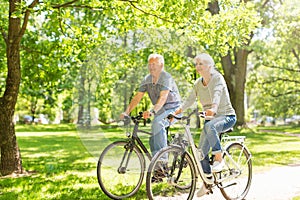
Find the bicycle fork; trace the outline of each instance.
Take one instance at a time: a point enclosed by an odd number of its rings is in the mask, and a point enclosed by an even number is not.
[[[129,143],[125,145],[124,148],[126,149],[123,156],[119,167],[118,168],[118,173],[121,174],[125,174],[126,172],[126,171],[130,158],[131,155],[133,150],[133,146]],[[123,163],[125,162],[125,164],[123,167]]]

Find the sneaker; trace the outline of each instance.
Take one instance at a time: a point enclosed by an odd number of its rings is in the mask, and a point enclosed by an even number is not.
[[[158,183],[163,182],[163,179],[155,176],[152,176],[151,179],[151,183]]]
[[[209,190],[206,188],[204,184],[202,184],[202,185],[198,191],[196,195],[198,196],[196,197],[200,197],[204,195],[209,194]]]
[[[224,160],[220,161],[222,162],[216,161],[215,160],[212,166],[212,172],[218,172],[222,171],[225,165],[225,164]]]
[[[153,176],[151,180],[152,184],[154,182],[159,183],[157,182],[162,182],[163,180],[163,178],[167,177],[168,173],[168,168],[166,164],[162,164],[160,163],[157,167],[156,165],[156,170],[155,168]]]

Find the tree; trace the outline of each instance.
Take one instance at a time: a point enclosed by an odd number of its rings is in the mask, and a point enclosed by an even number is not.
[[[20,45],[28,24],[30,13],[35,12],[45,16],[45,13],[54,18],[45,22],[49,29],[53,26],[55,30],[49,31],[47,37],[51,41],[61,42],[61,47],[68,49],[63,52],[66,59],[59,59],[62,65],[67,64],[67,60],[76,67],[74,71],[66,69],[74,77],[78,75],[80,67],[85,63],[89,54],[96,43],[105,44],[106,42],[120,52],[123,57],[105,60],[99,68],[102,73],[97,76],[97,70],[95,70],[95,78],[90,79],[102,78],[95,96],[104,94],[110,96],[100,96],[100,100],[104,102],[101,106],[109,112],[115,110],[110,107],[113,99],[108,88],[115,87],[111,80],[130,75],[126,73],[132,66],[136,66],[138,70],[144,69],[141,63],[144,63],[149,53],[155,51],[159,53],[163,52],[170,67],[182,72],[187,72],[192,68],[188,60],[182,59],[189,47],[196,48],[195,52],[204,49],[211,52],[214,48],[216,54],[227,52],[229,47],[233,48],[245,40],[250,31],[256,26],[257,20],[248,5],[236,2],[224,1],[220,6],[220,14],[212,16],[207,10],[207,1],[145,1],[132,1],[128,0],[116,1],[84,1],[74,0],[69,2],[55,1],[41,3],[35,0],[28,5],[20,0],[11,0],[4,6],[9,6],[8,24],[0,23],[0,29],[4,39],[6,47],[7,75],[5,85],[5,90],[0,100],[0,121],[1,161],[0,172],[4,175],[14,172],[21,173],[22,169],[20,153],[16,139],[13,121],[14,110],[17,101],[21,77]],[[129,42],[125,36],[130,33],[134,33],[141,38],[131,45],[126,45],[127,49],[118,43],[120,38],[123,37],[123,42]],[[107,51],[100,48],[99,54],[105,58]],[[49,87],[58,87],[57,82]]]
[[[18,173],[22,172],[21,158],[15,134],[14,126],[13,122],[14,110],[17,100],[18,95],[21,76],[20,65],[20,43],[23,36],[25,32],[29,17],[30,11],[39,1],[35,0],[25,9],[23,21],[21,24],[21,19],[18,15],[20,12],[20,6],[21,1],[17,0],[10,0],[9,3],[8,30],[7,35],[4,29],[5,28],[1,27],[2,34],[4,38],[6,46],[7,69],[6,87],[3,95],[0,99],[0,126],[1,156],[0,171],[2,175],[6,175],[11,173],[15,171]]]
[[[243,31],[248,32],[248,37],[241,38],[242,40],[240,44],[233,46],[229,45],[228,51],[224,54],[220,54],[220,59],[224,73],[224,77],[228,87],[232,104],[235,109],[237,116],[237,125],[242,126],[246,124],[245,117],[245,86],[246,80],[247,64],[248,56],[251,51],[248,47],[249,47],[252,39],[254,30],[253,26],[259,26],[258,21],[249,21],[253,23],[250,29],[245,28],[242,30],[238,29],[238,31]],[[217,1],[212,1],[209,7],[209,11],[214,15],[219,15],[222,8]],[[234,23],[229,24],[232,26],[239,26],[239,23],[244,20],[247,20],[243,14],[246,14],[242,11],[244,7],[239,7],[238,12],[242,14],[238,20]],[[253,5],[249,3],[251,1],[245,0],[241,1],[243,6],[243,3],[247,6],[253,7]]]

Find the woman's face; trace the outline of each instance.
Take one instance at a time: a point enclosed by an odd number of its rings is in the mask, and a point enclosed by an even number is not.
[[[196,59],[195,63],[196,71],[201,74],[206,73],[204,72],[209,72],[211,67],[203,60],[201,59]]]

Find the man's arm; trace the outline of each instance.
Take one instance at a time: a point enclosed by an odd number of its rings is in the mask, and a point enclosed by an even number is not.
[[[129,114],[138,104],[141,100],[144,95],[144,92],[138,92],[133,98],[127,108],[125,112],[124,113],[124,114],[129,115]]]
[[[170,91],[168,90],[164,90],[160,92],[160,96],[158,100],[154,106],[151,110],[152,111],[146,111],[143,113],[143,117],[146,119],[150,117],[153,112],[156,113],[161,109],[166,102],[168,95]]]
[[[155,113],[159,111],[163,106],[165,104],[170,91],[168,90],[164,90],[160,92],[160,96],[157,102],[154,106],[153,109]]]

